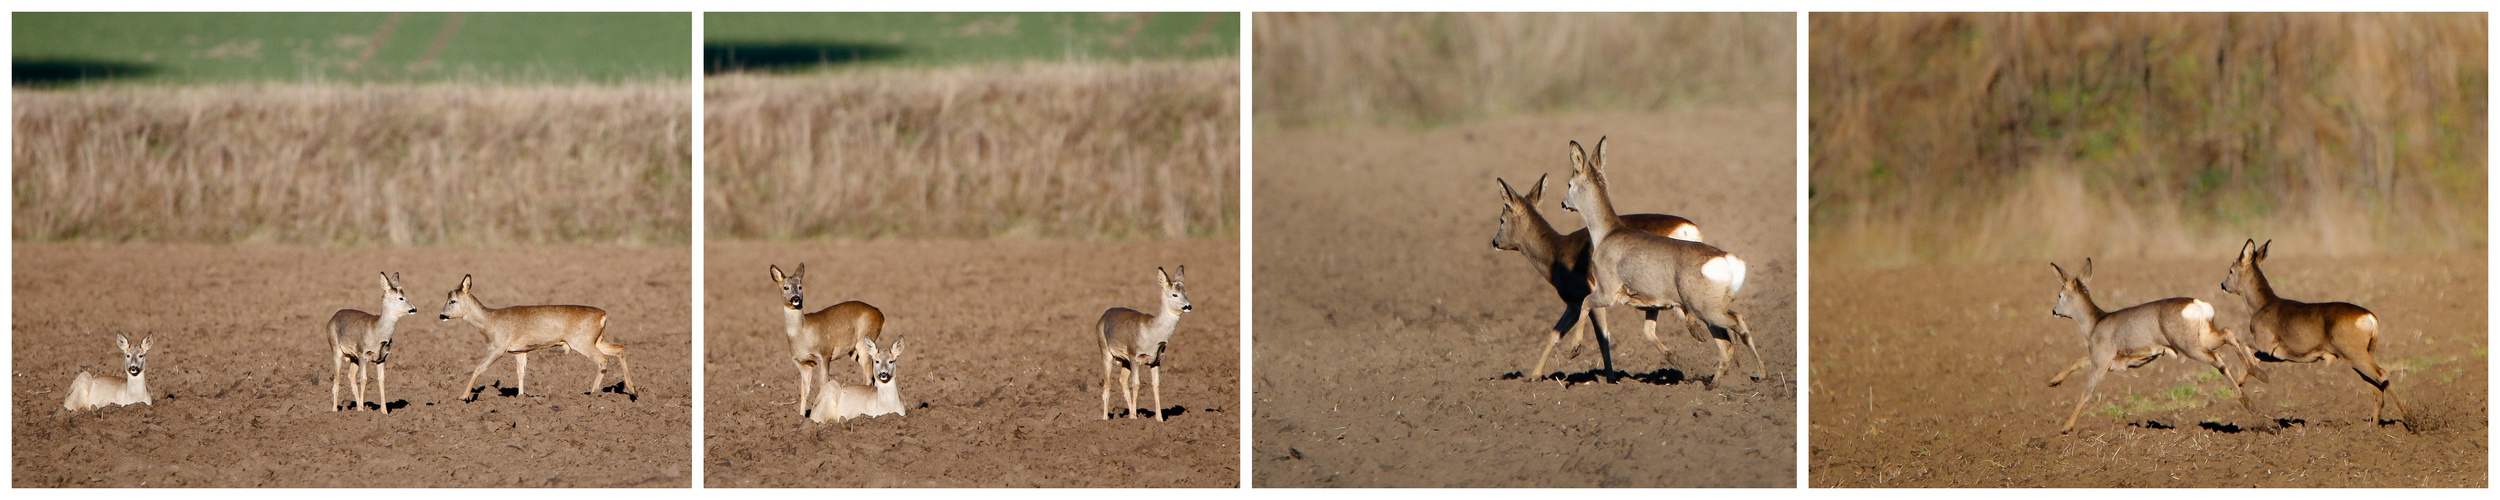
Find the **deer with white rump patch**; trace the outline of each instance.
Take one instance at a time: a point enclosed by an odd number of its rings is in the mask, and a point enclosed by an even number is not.
[[[353,392],[355,410],[365,410],[364,389],[368,367],[384,412],[389,412],[385,368],[392,346],[392,338],[398,319],[418,312],[406,295],[396,274],[382,274],[377,281],[382,295],[379,315],[354,309],[339,309],[325,324],[324,329],[332,351],[333,367],[332,410],[339,411],[339,389],[342,370],[350,373],[349,385]]]
[[[2194,298],[2176,297],[2153,301],[2113,311],[2103,311],[2093,302],[2087,284],[2094,269],[2090,259],[2073,275],[2051,262],[2063,283],[2051,314],[2074,320],[2085,338],[2087,354],[2047,381],[2052,388],[2061,385],[2074,373],[2084,370],[2086,378],[2074,410],[2060,432],[2068,434],[2106,373],[2145,366],[2165,354],[2180,355],[2209,365],[2234,384],[2242,406],[2253,414],[2258,412],[2245,387],[2245,380],[2251,376],[2264,381],[2262,373],[2257,373],[2248,348],[2212,322],[2216,312],[2211,304]],[[2235,375],[2216,350],[2225,345],[2239,346],[2243,368]]]
[[[872,348],[863,349],[878,339],[885,319],[878,308],[860,301],[845,301],[812,313],[804,312],[804,286],[805,264],[801,263],[793,273],[785,274],[775,265],[770,267],[771,277],[782,293],[781,310],[785,319],[785,334],[789,341],[791,360],[799,373],[801,394],[797,402],[803,417],[811,417],[817,405],[811,402],[811,390],[820,387],[832,387],[831,363],[840,357],[851,356],[859,362],[863,383],[873,382]]]
[[[2283,299],[2276,295],[2258,265],[2266,259],[2271,241],[2261,246],[2251,238],[2245,242],[2221,286],[2225,292],[2241,296],[2252,310],[2246,330],[2256,338],[2247,344],[2264,347],[2256,350],[2256,357],[2265,361],[2311,363],[2343,358],[2364,381],[2372,387],[2377,398],[2371,413],[2373,424],[2384,424],[2383,409],[2392,403],[2403,417],[2400,421],[2408,431],[2415,430],[2407,409],[2390,393],[2388,372],[2376,364],[2379,323],[2374,313],[2357,305],[2342,302],[2308,303]]]
[[[1552,328],[1548,344],[1537,358],[1534,369],[1528,373],[1531,379],[1542,379],[1548,374],[1543,370],[1555,347],[1562,342],[1565,332],[1570,332],[1569,347],[1576,352],[1583,340],[1587,327],[1577,328],[1591,284],[1587,265],[1590,254],[1590,237],[1587,228],[1566,235],[1557,232],[1538,209],[1547,178],[1541,174],[1533,190],[1523,195],[1518,193],[1505,181],[1497,178],[1503,190],[1504,207],[1499,228],[1492,244],[1496,250],[1518,251],[1545,277],[1565,306],[1564,312]],[[1683,217],[1659,214],[1628,214],[1617,217],[1626,228],[1686,241],[1701,242],[1702,238],[1697,225]]]
[[[93,376],[83,371],[75,377],[69,388],[64,408],[70,411],[79,411],[95,409],[110,405],[152,404],[152,397],[147,389],[145,375],[147,353],[152,345],[152,333],[148,335],[135,347],[127,340],[126,335],[116,333],[116,342],[124,357],[125,380]]]
[[[515,358],[516,394],[526,397],[526,360],[529,352],[550,347],[563,346],[590,359],[597,367],[593,384],[583,394],[594,394],[602,387],[607,369],[607,356],[615,357],[620,368],[624,391],[630,397],[640,393],[632,379],[624,348],[604,339],[606,312],[599,308],[575,305],[537,305],[488,308],[471,294],[471,276],[464,275],[460,285],[449,293],[439,320],[464,319],[477,328],[488,343],[489,352],[460,390],[461,401],[474,401],[479,391],[475,381],[499,357],[509,352]]]
[[[1157,421],[1169,420],[1161,403],[1159,369],[1180,315],[1193,309],[1182,281],[1187,267],[1182,266],[1169,273],[1158,267],[1161,307],[1157,314],[1150,315],[1124,307],[1108,309],[1098,321],[1099,344],[1104,372],[1101,394],[1103,420],[1109,418],[1108,406],[1110,390],[1114,383],[1120,383],[1126,403],[1124,409],[1132,419],[1137,417],[1137,390],[1140,384],[1139,371],[1147,372],[1153,384],[1155,409]]]
[[[897,385],[897,359],[903,353],[904,339],[896,338],[888,350],[879,350],[875,339],[861,339],[862,355],[872,360],[874,374],[869,385],[846,385],[837,381],[827,380],[809,419],[818,423],[846,421],[852,418],[871,418],[888,414],[907,415],[907,409],[899,396]]]
[[[1644,312],[1644,334],[1673,361],[1675,353],[1655,335],[1658,313],[1666,309],[1683,308],[1687,331],[1699,339],[1704,333],[1696,327],[1706,327],[1719,352],[1719,364],[1704,387],[1716,387],[1736,361],[1734,345],[1740,342],[1756,357],[1756,379],[1767,378],[1767,369],[1744,321],[1732,305],[1745,280],[1747,265],[1735,255],[1707,244],[1670,238],[1627,228],[1614,210],[1604,172],[1606,139],[1601,137],[1593,161],[1576,141],[1570,142],[1574,168],[1562,207],[1579,213],[1588,229],[1593,246],[1588,267],[1592,292],[1584,300],[1601,343],[1608,343],[1608,331],[1598,311],[1616,305],[1629,305]],[[1607,370],[1613,370],[1611,356],[1600,347]]]

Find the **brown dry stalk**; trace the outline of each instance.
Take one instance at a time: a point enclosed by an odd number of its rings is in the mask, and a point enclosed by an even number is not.
[[[783,76],[729,75],[706,79],[706,232],[711,238],[778,239],[837,237],[974,237],[1020,236],[1125,239],[1231,235],[1239,214],[1238,60],[1220,61],[995,65],[929,69],[871,69]]]
[[[358,84],[242,84],[189,87],[104,86],[61,90],[18,89],[14,94],[15,147],[13,151],[15,241],[119,241],[376,245],[590,243],[685,244],[690,240],[690,105],[683,81],[605,86],[508,86],[485,84],[362,85]]]
[[[2484,245],[2487,114],[2486,22],[2483,14],[1815,14],[1811,20],[1811,219],[1817,261],[1884,266],[1921,262],[2064,258],[2091,255],[2224,256],[2246,238],[2287,240],[2329,255],[2479,249]]]
[[[1432,125],[1507,114],[1571,111],[1639,112],[1669,109],[1694,104],[1793,100],[1796,87],[1795,15],[1787,13],[1259,13],[1255,24],[1255,112],[1261,126]]]

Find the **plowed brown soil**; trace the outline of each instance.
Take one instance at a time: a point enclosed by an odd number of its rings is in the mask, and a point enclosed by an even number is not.
[[[12,397],[14,422],[13,485],[20,487],[683,487],[691,484],[689,250],[683,247],[547,247],[356,250],[255,246],[20,244],[15,247]],[[445,297],[463,274],[474,274],[474,295],[491,306],[562,303],[598,306],[609,312],[607,338],[627,347],[639,400],[613,393],[583,394],[596,370],[589,360],[558,348],[531,356],[529,397],[504,397],[491,388],[474,403],[459,402],[457,390],[487,350],[475,326],[436,321]],[[331,411],[329,358],[322,323],[342,307],[371,311],[379,305],[378,271],[397,271],[419,314],[401,319],[388,372],[393,413]],[[112,340],[116,331],[156,335],[147,370],[153,404],[63,413],[64,388],[78,372],[109,373],[122,368]],[[479,379],[479,385],[516,385],[508,355]]]
[[[1256,487],[1511,487],[1515,486],[1784,487],[1795,485],[1796,245],[1795,113],[1785,105],[1648,115],[1591,115],[1509,118],[1428,131],[1263,131],[1255,142],[1256,305],[1253,466]],[[1660,336],[1680,354],[1673,364],[1639,335],[1639,313],[1611,310],[1616,368],[1635,376],[1607,380],[1593,341],[1574,358],[1558,353],[1547,371],[1569,372],[1573,384],[1524,378],[1564,306],[1525,257],[1491,248],[1501,210],[1497,176],[1525,189],[1549,173],[1542,211],[1564,233],[1581,227],[1577,213],[1558,209],[1570,169],[1567,140],[1592,146],[1601,135],[1611,135],[1608,173],[1619,211],[1680,214],[1699,223],[1707,241],[1746,258],[1751,272],[1739,300],[1772,376],[1746,382],[1756,360],[1743,353],[1729,383],[1712,390],[1695,380],[1716,366],[1715,350],[1665,323]]]
[[[1891,270],[1816,269],[1814,276],[1810,482],[1815,487],[2204,487],[2481,487],[2487,485],[2487,319],[2485,255],[2330,258],[2300,256],[2297,242],[2277,241],[2263,267],[2279,294],[2295,300],[2353,302],[2381,317],[2380,364],[2395,371],[2392,392],[2410,409],[2419,433],[2368,422],[2372,400],[2367,387],[2345,362],[2259,363],[2268,381],[2249,381],[2261,416],[2242,409],[2210,367],[2174,356],[2105,377],[2072,435],[2058,435],[2081,390],[2080,375],[2061,387],[2046,387],[2045,380],[2083,355],[2083,340],[2075,322],[2050,315],[2060,285],[2047,263],[1940,265]],[[2156,260],[2117,258],[2098,260],[2091,285],[2095,301],[2108,310],[2177,295],[2214,303],[2220,326],[2243,329],[2249,310],[2241,298],[2219,290],[2231,258],[2223,254],[2210,259]],[[2270,418],[2289,425],[2274,433],[2256,432]]]
[[[705,487],[1232,487],[1239,483],[1239,243],[1229,238],[1160,242],[1106,243],[1040,240],[777,243],[710,243],[706,258]],[[905,339],[906,351],[897,362],[897,387],[908,413],[819,425],[802,417],[777,289],[769,279],[768,265],[791,271],[806,262],[807,309],[814,310],[850,299],[880,307],[887,320],[881,336]],[[1158,306],[1155,268],[1183,266],[1193,311],[1181,317],[1162,372],[1164,407],[1171,418],[1100,420],[1101,367],[1094,323],[1111,306],[1147,310]],[[863,383],[854,364],[832,374],[844,383]],[[1139,406],[1152,406],[1151,395],[1139,395]],[[1122,406],[1115,387],[1112,407]]]

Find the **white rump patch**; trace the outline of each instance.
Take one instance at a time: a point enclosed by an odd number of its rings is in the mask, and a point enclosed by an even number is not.
[[[1690,224],[1678,225],[1665,236],[1670,238],[1694,242],[1701,242],[1702,238],[1697,226]]]
[[[1713,281],[1728,284],[1730,292],[1740,291],[1744,283],[1747,267],[1744,262],[1732,255],[1728,255],[1711,259],[1702,266],[1701,273],[1707,278]]]
[[[2190,303],[2183,308],[2181,312],[2182,317],[2192,322],[2199,322],[2210,323],[2215,315],[2214,309],[2210,304],[2198,299],[2191,299]]]
[[[2353,321],[2358,327],[2375,332],[2379,328],[2374,314],[2365,314]]]

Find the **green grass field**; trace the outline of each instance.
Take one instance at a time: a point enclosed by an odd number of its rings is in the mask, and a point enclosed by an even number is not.
[[[1238,52],[1239,20],[1238,13],[707,13],[705,17],[706,70],[787,70],[816,68],[837,63],[866,63],[896,65],[935,65],[1024,60],[1072,62],[1233,57]]]
[[[370,81],[604,82],[690,77],[691,15],[681,13],[15,13],[12,60],[18,85],[54,85],[99,79],[178,84],[244,81]]]

